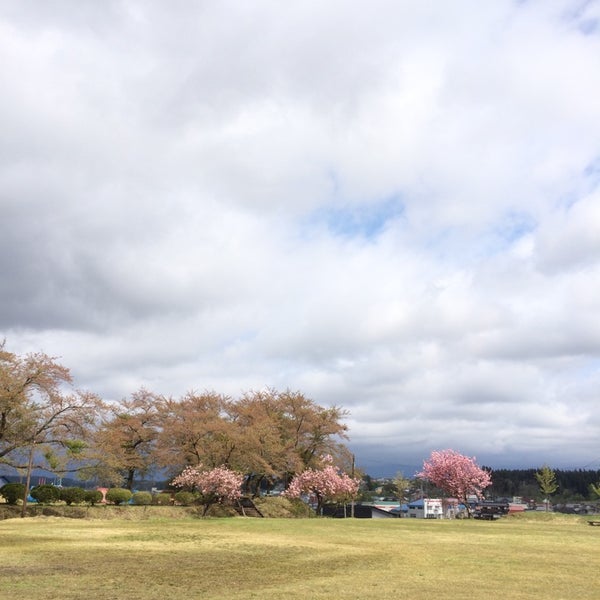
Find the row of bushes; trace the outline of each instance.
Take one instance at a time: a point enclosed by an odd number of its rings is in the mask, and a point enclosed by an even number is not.
[[[122,488],[111,488],[106,493],[106,501],[111,504],[118,505],[131,503],[135,505],[170,505],[174,502],[186,506],[194,504],[197,500],[197,495],[183,491],[176,493],[173,497],[169,494],[164,493],[154,494],[144,491],[132,493],[130,490]],[[46,484],[32,488],[29,495],[40,504],[49,504],[62,501],[68,505],[85,503],[93,506],[103,501],[103,493],[98,490],[88,490],[78,487],[69,487],[61,488]],[[0,488],[0,494],[9,505],[14,505],[24,498],[25,485],[21,483],[9,483]]]

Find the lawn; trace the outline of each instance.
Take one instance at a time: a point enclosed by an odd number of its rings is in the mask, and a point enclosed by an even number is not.
[[[530,518],[505,518],[496,522],[474,521],[287,519],[261,519],[241,518],[205,519],[89,520],[46,517],[0,520],[0,598],[132,600],[164,600],[173,598],[350,599],[491,599],[596,599],[600,597],[600,527],[590,527],[579,517],[535,515]]]

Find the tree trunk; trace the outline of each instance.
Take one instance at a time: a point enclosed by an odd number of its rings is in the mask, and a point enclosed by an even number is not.
[[[31,481],[31,477],[33,465],[34,447],[34,443],[32,442],[30,447],[26,479],[25,489],[23,497],[22,507],[21,514],[21,518],[26,517],[27,503]]]
[[[135,469],[128,469],[127,474],[126,485],[126,489],[132,491],[134,482]]]
[[[464,496],[463,499],[462,499],[466,509],[468,518],[470,519],[472,518],[472,514],[470,506],[468,500],[467,496]]]

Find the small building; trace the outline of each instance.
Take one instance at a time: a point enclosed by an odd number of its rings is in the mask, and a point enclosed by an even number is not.
[[[345,506],[333,505],[325,505],[323,508],[323,515],[336,518],[349,518],[351,517],[363,519],[367,518],[380,519],[398,518],[400,514],[381,508],[370,503],[358,503],[353,506],[349,504]]]
[[[364,502],[361,504],[369,505],[373,506],[383,511],[391,512],[393,511],[398,512],[401,506],[400,500],[395,500],[376,498],[369,502]]]
[[[364,504],[360,505],[356,505],[355,508],[354,514],[356,518],[366,518],[381,519],[398,518],[399,515],[386,508],[382,508],[373,504]]]
[[[399,518],[400,516],[398,513],[391,510],[384,509],[377,506],[371,506],[370,509],[371,514],[370,518],[376,519],[380,519]]]
[[[422,498],[408,503],[407,517],[411,518],[415,518],[438,519],[443,518],[443,503],[441,499]]]

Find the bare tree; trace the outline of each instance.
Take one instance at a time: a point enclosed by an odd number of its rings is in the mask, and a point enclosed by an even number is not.
[[[21,356],[6,351],[3,343],[0,347],[0,457],[4,462],[16,467],[37,466],[48,468],[68,470],[67,465],[69,459],[79,457],[87,446],[102,403],[95,394],[71,389],[72,379],[68,369],[46,354],[38,353]]]
[[[150,474],[156,463],[156,445],[160,427],[159,409],[159,397],[143,388],[142,388],[132,394],[130,398],[126,398],[108,408],[108,413],[99,425],[94,435],[94,460],[88,470],[88,476],[96,476],[111,484],[123,485],[128,489],[133,489],[135,476]]]

